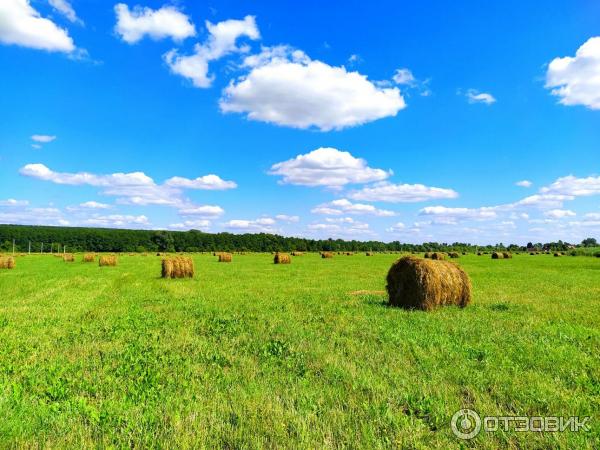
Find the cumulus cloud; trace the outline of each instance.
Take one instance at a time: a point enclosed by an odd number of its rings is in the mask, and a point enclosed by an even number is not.
[[[496,102],[496,100],[492,94],[478,91],[474,89],[470,89],[466,91],[466,95],[468,102],[472,104],[477,103],[482,103],[488,105],[490,105]]]
[[[576,213],[570,210],[554,209],[544,212],[545,216],[556,219],[559,219],[567,217],[572,217],[576,215]]]
[[[0,223],[9,224],[43,225],[61,225],[64,220],[62,213],[59,209],[52,207],[45,207],[41,208],[37,207],[27,207],[27,205],[15,205],[15,208],[0,209]]]
[[[280,214],[275,216],[275,219],[279,221],[292,223],[296,223],[300,221],[300,217],[296,215],[290,215]]]
[[[398,88],[382,88],[368,80],[366,76],[356,72],[348,72],[344,66],[336,67],[317,60],[312,60],[302,51],[292,49],[286,46],[264,48],[260,54],[248,56],[244,63],[250,72],[232,81],[224,91],[220,103],[221,110],[226,113],[232,112],[246,114],[248,119],[301,129],[316,128],[322,131],[337,130],[362,124],[386,117],[394,116],[406,105]]]
[[[570,106],[575,105],[582,105],[592,109],[600,109],[600,37],[592,37],[583,44],[577,51],[574,57],[567,56],[562,58],[558,57],[551,61],[547,68],[545,88],[551,89],[551,94],[558,97],[561,104]]]
[[[370,228],[369,224],[365,223],[352,221],[344,224],[328,223],[315,223],[307,225],[307,229],[312,232],[320,232],[319,234],[331,237],[353,237],[359,235],[370,236],[374,236],[375,234]]]
[[[102,174],[96,174],[85,172],[70,173],[66,172],[55,172],[44,165],[38,164],[28,164],[19,170],[22,175],[59,184],[70,185],[88,185],[102,188],[101,194],[117,197],[117,204],[142,205],[161,205],[178,207],[182,209],[186,208],[190,210],[197,207],[182,197],[182,188],[199,189],[196,180],[190,180],[180,177],[174,177],[169,180],[175,180],[175,185],[163,184],[157,184],[152,178],[141,172]],[[232,187],[226,182],[215,185],[212,175],[203,185],[205,189],[207,184],[213,189],[228,189]],[[186,180],[189,185],[179,180]],[[222,181],[219,177],[213,176]]]
[[[474,208],[466,208],[462,207],[452,208],[441,206],[431,206],[423,208],[419,211],[419,215],[432,217],[433,221],[439,223],[454,224],[460,221],[469,220],[488,220],[495,219],[497,215],[493,208],[488,207]]]
[[[372,215],[382,217],[387,217],[396,216],[395,212],[388,210],[379,209],[372,205],[367,204],[355,203],[350,202],[348,199],[340,199],[319,205],[310,211],[315,214],[332,215],[341,215],[345,214],[360,215]]]
[[[189,230],[194,229],[204,231],[210,230],[211,223],[209,220],[203,219],[199,219],[197,220],[187,220],[183,222],[179,223],[170,224],[169,227],[170,229],[179,230]]]
[[[34,142],[43,143],[48,143],[54,141],[57,137],[53,135],[46,135],[36,134],[31,136],[31,138]]]
[[[403,203],[418,202],[436,199],[452,199],[458,197],[458,193],[451,189],[426,186],[422,184],[394,184],[387,182],[380,182],[371,186],[367,186],[357,191],[351,192],[348,196],[354,200],[369,201],[374,202],[379,201],[395,203]]]
[[[29,201],[25,200],[20,200],[12,199],[13,198],[5,200],[0,200],[0,206],[7,207],[16,207],[25,206],[29,205]]]
[[[533,184],[531,181],[527,180],[520,180],[522,181],[517,181],[515,184],[516,186],[528,188],[532,186]]]
[[[184,207],[183,207],[178,210],[179,214],[183,216],[197,216],[207,218],[216,218],[222,216],[225,212],[223,208],[219,206],[215,205],[189,205]]]
[[[401,68],[396,70],[392,78],[395,83],[401,85],[414,85],[416,81],[415,77],[409,69],[405,68]]]
[[[95,201],[86,201],[76,206],[72,206],[65,208],[69,211],[76,211],[95,210],[99,210],[110,209],[111,205]]]
[[[334,148],[319,148],[308,153],[299,155],[292,159],[274,164],[268,172],[272,175],[279,175],[283,177],[281,183],[308,186],[316,186],[339,187],[350,184],[366,183],[386,179],[392,172],[370,168],[364,159],[355,157],[348,152],[338,150]]]
[[[191,80],[194,87],[203,88],[210,87],[215,77],[209,74],[209,62],[217,60],[230,53],[247,51],[247,47],[238,47],[236,43],[239,38],[244,37],[254,40],[260,39],[260,34],[253,16],[247,16],[242,20],[228,20],[213,24],[207,21],[206,25],[209,35],[205,43],[195,45],[193,55],[179,55],[177,50],[172,50],[163,55],[164,60],[172,72]]]
[[[540,192],[544,194],[552,194],[566,196],[583,196],[600,195],[600,176],[592,176],[585,178],[579,178],[572,175],[559,178],[550,185],[541,189]]]
[[[225,228],[232,230],[238,231],[249,232],[255,232],[274,233],[278,231],[274,226],[276,222],[273,218],[267,217],[257,219],[253,220],[237,219],[231,220],[223,224]]]
[[[126,226],[147,227],[150,225],[149,219],[144,215],[125,215],[116,214],[112,215],[95,215],[82,221],[83,224],[101,227],[122,227]]]
[[[42,17],[30,4],[29,0],[1,0],[0,5],[0,43],[55,52],[72,53],[76,48],[72,39],[66,30],[58,26],[50,20]]]
[[[83,22],[77,16],[75,11],[69,1],[65,0],[49,0],[49,4],[57,11],[64,16],[70,21],[74,23],[83,24]]]
[[[218,176],[213,174],[203,176],[194,179],[190,179],[182,177],[173,177],[165,181],[165,185],[190,189],[209,190],[223,190],[236,188],[237,184],[232,181],[225,181]]]
[[[395,233],[405,231],[406,227],[404,223],[400,222],[398,222],[385,230],[388,232]]]
[[[115,32],[127,43],[132,44],[137,42],[147,36],[155,40],[166,38],[171,38],[176,41],[180,41],[196,34],[195,26],[187,16],[173,6],[164,6],[157,10],[153,10],[147,7],[135,6],[131,11],[127,4],[119,3],[114,8],[117,20],[115,27]]]

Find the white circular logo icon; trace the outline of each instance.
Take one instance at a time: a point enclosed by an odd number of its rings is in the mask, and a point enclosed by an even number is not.
[[[482,423],[480,417],[477,412],[469,409],[461,409],[454,414],[451,420],[451,427],[454,434],[461,439],[470,439],[476,436],[480,432]]]

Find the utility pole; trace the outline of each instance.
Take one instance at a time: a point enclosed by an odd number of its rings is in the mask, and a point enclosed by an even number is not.
[[[31,241],[28,241],[28,254],[31,254]]]
[[[13,249],[12,251],[14,257],[15,251],[15,239],[13,239]]]
[[[43,241],[41,244],[41,247],[40,254],[44,253],[43,252]]]

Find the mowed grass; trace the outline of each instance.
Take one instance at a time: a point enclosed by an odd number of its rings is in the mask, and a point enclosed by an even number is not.
[[[271,255],[235,255],[232,263],[218,263],[212,255],[195,256],[195,279],[160,279],[160,257],[120,256],[118,267],[98,267],[97,263],[82,263],[80,254],[72,264],[50,256],[18,257],[16,269],[0,271],[0,447],[314,448],[600,448],[600,258],[515,255],[512,260],[491,260],[489,256],[463,256],[456,261],[470,274],[473,284],[473,304],[465,309],[451,307],[428,313],[386,307],[385,274],[398,255],[337,255],[331,260],[311,254],[293,258],[291,265],[274,265]],[[450,418],[463,406],[485,415],[536,416],[592,416],[590,433],[482,433],[471,441],[460,441],[451,433]]]

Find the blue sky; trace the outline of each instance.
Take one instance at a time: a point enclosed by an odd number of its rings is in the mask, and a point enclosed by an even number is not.
[[[577,242],[588,236],[600,238],[600,3],[593,1],[555,2],[324,2],[114,2],[83,0],[2,0],[0,7],[0,223],[10,223],[243,232],[264,231],[296,236],[413,242],[436,241],[484,243],[562,240]]]

